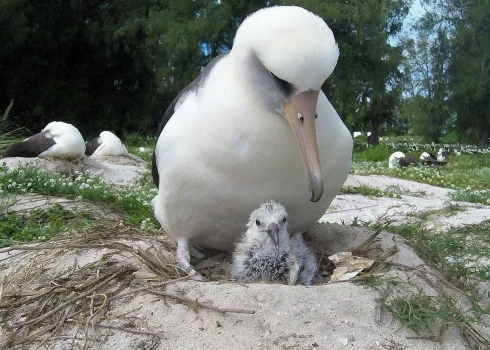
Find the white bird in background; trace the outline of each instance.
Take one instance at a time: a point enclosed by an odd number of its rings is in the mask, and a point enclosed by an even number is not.
[[[153,202],[155,215],[165,231],[178,242],[176,258],[182,268],[195,274],[190,262],[190,252],[197,257],[202,254],[194,248],[232,251],[250,214],[259,204],[271,199],[282,203],[289,211],[291,234],[303,233],[321,218],[346,179],[351,165],[352,149],[352,136],[320,88],[336,66],[339,51],[332,32],[323,19],[300,7],[287,6],[262,9],[246,18],[237,32],[232,50],[215,58],[194,81],[179,93],[166,112],[162,121],[153,161],[153,179],[159,191]]]
[[[398,152],[394,152],[389,158],[388,164],[389,168],[395,168],[399,165],[399,161],[404,158],[405,158],[405,154],[403,152],[397,151]]]
[[[48,124],[40,133],[36,134],[21,142],[12,145],[7,148],[4,154],[4,158],[11,157],[35,157],[44,158],[49,157],[74,159],[83,157],[85,152],[85,143],[83,138],[77,128],[70,124],[63,122],[57,122],[55,121]]]
[[[128,156],[129,154],[126,148],[119,138],[116,135],[109,131],[104,131],[100,133],[99,137],[95,138],[88,143],[87,142],[85,154],[88,156]]]
[[[438,151],[437,157],[437,161],[442,162],[443,162],[447,161],[449,155],[449,151],[444,148],[440,148]]]
[[[287,214],[285,208],[279,204],[272,201],[263,204],[257,209],[253,211],[247,224],[248,228],[242,239],[236,246],[231,270],[232,276],[239,281],[250,282],[262,281],[283,283],[292,285],[297,283],[307,285],[313,284],[314,277],[318,268],[315,257],[311,251],[306,247],[301,234],[291,236],[288,230]]]

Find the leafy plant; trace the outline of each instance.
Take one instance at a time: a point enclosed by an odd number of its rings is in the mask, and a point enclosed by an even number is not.
[[[16,128],[14,124],[8,120],[14,101],[12,100],[6,109],[3,115],[0,119],[0,152],[3,153],[3,149],[8,145],[12,143],[15,139],[19,137],[21,129],[20,128]]]

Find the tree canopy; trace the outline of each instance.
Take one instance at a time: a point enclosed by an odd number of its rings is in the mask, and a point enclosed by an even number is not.
[[[443,135],[455,130],[461,138],[478,139],[482,146],[488,146],[490,116],[487,112],[490,99],[489,66],[490,44],[488,40],[490,7],[489,0],[450,1],[424,0],[428,12],[413,29],[415,34],[399,39],[412,0],[304,0],[290,1],[198,0],[194,1],[162,0],[110,0],[64,1],[0,0],[0,109],[4,109],[14,100],[11,114],[18,125],[36,132],[54,119],[74,123],[87,138],[110,129],[120,135],[136,131],[153,134],[166,108],[181,89],[193,79],[214,56],[231,49],[236,30],[246,16],[260,8],[281,4],[301,6],[321,16],[332,29],[339,45],[341,56],[333,74],[324,85],[324,91],[351,130],[371,131],[370,143],[378,143],[378,135],[390,132],[400,133],[409,131],[423,136],[430,141],[439,141]]]

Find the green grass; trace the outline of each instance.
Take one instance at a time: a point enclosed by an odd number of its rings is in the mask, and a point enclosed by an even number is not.
[[[152,210],[151,201],[157,192],[152,182],[150,171],[145,172],[138,183],[127,186],[119,186],[106,184],[99,175],[76,173],[72,176],[63,175],[51,173],[32,165],[18,167],[11,171],[4,165],[0,165],[0,195],[11,194],[36,193],[51,196],[56,196],[73,199],[84,200],[102,204],[117,210],[125,215],[125,222],[132,224],[144,222],[157,226]]]
[[[20,133],[21,129],[16,127],[15,125],[8,120],[10,112],[13,106],[13,99],[9,105],[6,109],[2,116],[0,116],[0,156],[3,152],[3,149],[8,145],[14,142],[18,138],[20,137]]]
[[[443,233],[437,232],[424,228],[422,224],[418,225],[411,225],[407,224],[389,227],[390,231],[398,234],[407,239],[422,258],[433,265],[438,269],[449,279],[462,288],[469,290],[472,288],[471,281],[490,281],[490,271],[488,263],[474,263],[483,259],[490,259],[490,219],[477,224],[451,228],[447,231]]]
[[[407,216],[412,217],[418,219],[422,223],[426,223],[433,218],[437,219],[437,218],[442,216],[449,217],[454,215],[460,212],[463,212],[467,210],[464,206],[461,205],[456,202],[446,202],[444,207],[439,209],[428,210],[412,212],[407,214]]]
[[[456,190],[456,193],[452,195],[452,200],[464,201],[483,204],[490,204],[490,154],[483,154],[463,155],[459,157],[454,156],[450,157],[448,165],[435,168],[436,167],[415,166],[403,168],[388,169],[388,156],[395,151],[387,146],[381,145],[379,146],[366,148],[355,152],[353,156],[353,165],[350,173],[361,175],[383,175],[405,179]]]
[[[455,324],[463,323],[467,321],[454,306],[449,300],[435,298],[422,294],[417,294],[410,297],[398,297],[383,305],[384,308],[391,312],[407,327],[416,332],[425,331],[434,332],[435,325],[441,320],[446,324],[450,323]]]
[[[365,185],[360,185],[358,186],[344,186],[341,190],[341,194],[351,194],[349,195],[357,194],[366,196],[371,197],[383,197],[383,193],[381,190]]]
[[[363,184],[356,186],[344,186],[341,190],[341,194],[356,194],[365,196],[370,197],[383,197],[396,198],[401,199],[403,195],[407,195],[419,197],[426,195],[424,191],[416,192],[410,191],[398,185],[390,185],[383,189],[379,189]]]
[[[365,147],[359,148],[355,146],[355,151],[353,155],[353,161],[356,162],[368,161],[371,162],[381,162],[389,159],[389,157],[394,151],[393,149],[387,146],[383,145],[379,145],[373,147],[363,148]]]
[[[478,203],[483,204],[490,205],[490,190],[474,190],[470,188],[465,189],[459,189],[454,193],[450,194],[450,198],[455,201],[460,201],[474,203]]]
[[[16,242],[27,242],[37,240],[41,240],[49,238],[60,232],[66,231],[81,227],[83,227],[96,223],[95,219],[86,213],[76,213],[72,211],[64,209],[60,204],[55,204],[50,207],[41,209],[36,209],[32,210],[27,213],[5,212],[0,214],[0,247],[9,246]]]
[[[49,196],[53,196],[95,203],[116,211],[122,215],[125,224],[137,224],[143,229],[151,230],[160,227],[154,217],[151,202],[157,191],[153,184],[149,169],[143,173],[141,179],[136,183],[126,186],[111,185],[104,182],[100,175],[85,173],[76,173],[71,176],[48,172],[33,165],[21,166],[10,171],[0,160],[0,201],[3,197],[4,206],[0,206],[2,218],[0,237],[0,245],[5,246],[14,241],[31,241],[40,237],[49,237],[62,229],[57,224],[57,218],[70,213],[74,214],[73,220],[66,218],[65,222],[71,222],[64,227],[73,229],[77,225],[91,225],[91,220],[77,220],[81,218],[87,218],[87,213],[75,213],[69,210],[59,211],[55,213],[48,210],[46,218],[46,225],[35,225],[24,215],[8,212],[8,207],[5,207],[6,198],[12,195],[32,193]],[[125,143],[130,153],[134,154],[150,163],[155,142],[155,138],[132,134],[125,137]],[[5,138],[12,142],[13,137]],[[42,214],[34,211],[34,215]],[[75,225],[71,225],[72,221]]]
[[[153,137],[146,136],[138,134],[129,134],[125,136],[125,137],[123,142],[127,148],[129,153],[133,154],[141,158],[149,163],[151,163],[153,151],[157,140]]]

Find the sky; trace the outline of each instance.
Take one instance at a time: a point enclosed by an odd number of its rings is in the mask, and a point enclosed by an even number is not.
[[[409,29],[409,25],[421,17],[425,12],[425,11],[420,2],[420,0],[415,0],[410,10],[409,14],[406,18],[404,22],[404,26],[403,31],[408,33]]]

